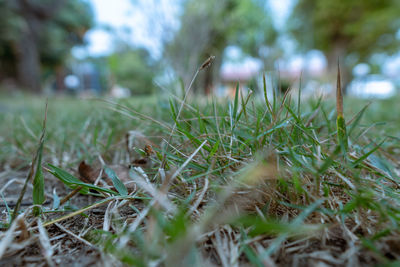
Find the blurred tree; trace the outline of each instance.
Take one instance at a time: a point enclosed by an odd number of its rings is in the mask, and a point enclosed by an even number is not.
[[[218,1],[208,0],[199,1],[193,0],[185,0],[183,7],[183,12],[180,18],[180,28],[176,33],[172,41],[167,44],[165,51],[165,57],[169,60],[177,75],[183,78],[184,82],[188,83],[199,64],[211,55],[215,55],[216,57],[212,67],[206,69],[200,73],[194,86],[194,90],[200,90],[208,94],[219,75],[220,67],[222,63],[222,55],[225,48],[230,45],[237,45],[246,53],[253,56],[260,56],[260,52],[261,48],[274,43],[277,37],[277,33],[274,28],[267,12],[265,1],[257,0],[222,0]]]
[[[153,80],[157,74],[157,63],[150,56],[147,50],[140,48],[133,49],[126,46],[125,47],[121,47],[113,54],[108,59],[110,71],[112,76],[111,80],[113,84],[117,84],[129,89],[134,95],[143,94],[151,94],[155,88]]]
[[[373,53],[392,53],[398,51],[399,45],[399,39],[396,39],[396,34],[400,28],[400,1],[396,0],[349,0],[343,1],[321,0],[317,1],[311,0],[298,0],[289,23],[288,27],[300,44],[303,49],[317,49],[323,51],[328,61],[328,70],[332,73],[336,72],[337,59],[341,60],[342,77],[344,84],[348,83],[351,77],[351,69],[358,63],[368,60]]]
[[[55,69],[57,72],[69,53],[71,47],[75,45],[83,42],[83,35],[92,26],[92,15],[90,7],[85,1],[79,0],[0,0],[0,58],[3,63],[0,66],[0,70],[5,73],[8,77],[14,77],[22,88],[30,90],[34,92],[40,92],[41,88],[41,75],[42,67]]]

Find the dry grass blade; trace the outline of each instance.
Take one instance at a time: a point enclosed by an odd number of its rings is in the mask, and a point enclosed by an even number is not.
[[[136,111],[127,107],[109,100],[101,100],[116,107],[118,108],[113,108],[109,107],[110,109],[114,111],[122,114],[133,119],[136,119],[136,117],[126,112],[127,111],[128,111],[147,121],[151,121],[167,129],[171,129],[172,128],[168,125],[142,113]]]
[[[190,208],[187,214],[189,215],[193,213],[193,212],[197,210],[198,206],[200,205],[203,200],[206,193],[208,189],[209,184],[209,180],[207,176],[202,190],[199,196],[196,201]]]
[[[19,220],[24,220],[25,214],[25,213],[21,214],[12,222],[11,227],[10,227],[5,234],[0,243],[0,259],[1,259],[12,242],[15,236],[15,232],[20,223],[19,224]]]
[[[348,185],[351,189],[355,190],[356,188],[354,184],[346,177],[342,175],[342,174],[337,171],[333,169],[332,172],[339,178]]]
[[[71,213],[61,217],[45,223],[44,222],[43,227],[46,227],[51,225],[69,218],[73,217],[82,213],[89,210],[93,209],[109,202],[117,198],[115,197],[111,197],[109,198],[104,200],[79,210],[75,211]]]
[[[66,233],[71,236],[88,246],[92,248],[96,248],[97,247],[93,245],[93,244],[77,235],[72,232],[64,227],[60,224],[59,223],[55,223],[55,224],[58,228]]]
[[[127,234],[122,236],[119,241],[117,246],[120,248],[125,248],[129,241],[130,241],[129,234],[135,232],[140,225],[142,223],[149,213],[152,207],[156,204],[156,200],[154,199],[150,201],[150,202],[140,213],[133,223],[128,227]]]
[[[340,70],[340,66],[338,61],[337,76],[337,80],[336,97],[336,103],[337,115],[342,117],[344,116],[343,111],[343,97],[341,83]]]
[[[239,235],[234,233],[233,229],[229,225],[225,225],[222,229],[215,231],[214,235],[211,239],[222,264],[221,265],[225,267],[229,267],[232,266],[237,267],[239,266],[240,246],[238,240]]]
[[[147,179],[139,172],[140,171],[135,170],[139,168],[134,168],[135,172],[130,172],[131,178],[134,179],[134,180],[138,187],[150,194],[159,205],[169,212],[173,213],[176,211],[176,207],[168,198],[165,191],[159,190],[159,189]],[[133,175],[136,173],[138,175]]]
[[[55,266],[54,261],[53,263],[52,257],[54,253],[53,249],[50,242],[48,235],[40,219],[38,221],[39,236],[39,240],[42,247],[42,251],[46,260],[47,264],[51,267]]]
[[[113,201],[108,204],[108,205],[105,212],[103,222],[103,231],[110,231],[112,218],[112,211],[116,205],[115,201]]]

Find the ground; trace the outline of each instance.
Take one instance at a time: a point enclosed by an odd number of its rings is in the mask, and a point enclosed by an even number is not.
[[[187,266],[373,266],[377,264],[395,264],[399,257],[399,177],[400,153],[396,99],[373,101],[365,111],[361,112],[367,101],[346,98],[344,103],[349,145],[348,151],[341,150],[336,135],[336,116],[334,100],[302,99],[298,101],[295,95],[266,102],[262,96],[245,95],[231,100],[202,100],[192,97],[183,105],[181,99],[161,96],[119,101],[64,98],[49,98],[42,162],[46,200],[40,206],[43,213],[36,218],[33,213],[33,183],[29,181],[17,219],[10,225],[11,215],[38,149],[44,115],[45,99],[22,97],[3,97],[0,102],[0,188],[3,198],[0,243],[1,265],[14,266],[29,265],[118,266],[122,265]],[[63,205],[56,205],[80,184],[88,194],[75,194]],[[79,178],[81,182],[67,182],[63,171]],[[92,169],[85,171],[79,167],[83,160]],[[107,168],[115,171],[115,177]]]

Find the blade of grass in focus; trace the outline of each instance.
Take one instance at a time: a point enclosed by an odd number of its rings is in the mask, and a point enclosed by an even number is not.
[[[337,79],[336,98],[337,120],[336,119],[337,125],[337,132],[338,144],[342,149],[345,154],[348,150],[348,139],[346,129],[346,124],[344,116],[343,107],[343,97],[341,85],[340,71],[340,67],[338,62]]]

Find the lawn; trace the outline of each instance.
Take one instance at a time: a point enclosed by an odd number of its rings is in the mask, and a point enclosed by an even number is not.
[[[345,99],[344,108],[348,140],[338,140],[335,101],[331,99],[298,99],[297,95],[278,95],[266,101],[262,94],[237,94],[232,100],[206,99],[192,96],[184,101],[178,97],[152,96],[118,101],[99,99],[49,98],[44,132],[45,100],[41,98],[5,97],[0,98],[0,180],[2,204],[0,248],[0,265],[46,264],[50,266],[72,264],[82,265],[187,266],[304,266],[370,266],[399,263],[400,200],[399,187],[400,144],[398,99],[374,100]],[[31,176],[19,209],[15,214],[16,202],[31,171]]]

